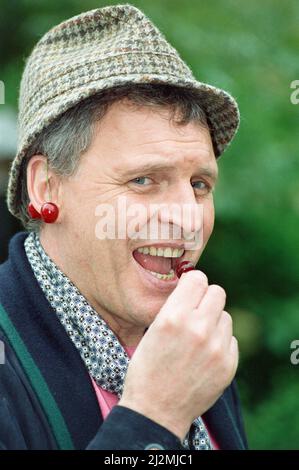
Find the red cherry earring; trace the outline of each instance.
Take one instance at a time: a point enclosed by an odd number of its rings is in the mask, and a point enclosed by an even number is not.
[[[35,208],[31,202],[28,205],[28,213],[32,219],[41,219],[46,223],[54,223],[58,217],[59,213],[59,210],[56,204],[51,202],[47,202],[42,205],[40,214]]]
[[[43,204],[41,208],[41,216],[42,220],[46,223],[54,223],[56,220],[59,214],[59,210],[56,204],[51,202],[47,202]]]
[[[31,202],[28,204],[27,211],[28,213],[32,219],[41,219],[41,215],[35,208]]]

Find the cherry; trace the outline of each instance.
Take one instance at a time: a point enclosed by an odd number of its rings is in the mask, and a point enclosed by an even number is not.
[[[28,213],[32,219],[41,219],[41,215],[35,208],[31,202],[28,205],[27,209]]]
[[[41,216],[45,223],[54,223],[56,220],[59,214],[59,210],[56,204],[49,202],[47,202],[43,204],[41,210]]]
[[[180,278],[182,274],[195,269],[195,267],[192,262],[186,260],[184,261],[183,261],[176,266],[175,271],[178,278]]]

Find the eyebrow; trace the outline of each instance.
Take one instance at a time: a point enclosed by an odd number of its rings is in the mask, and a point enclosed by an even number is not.
[[[169,170],[174,169],[173,164],[169,163],[162,162],[158,163],[150,163],[150,162],[140,166],[136,166],[120,172],[124,177],[129,177],[137,174],[142,175],[148,173]],[[209,177],[211,180],[216,181],[218,176],[216,171],[208,167],[202,166],[197,168],[197,173]]]

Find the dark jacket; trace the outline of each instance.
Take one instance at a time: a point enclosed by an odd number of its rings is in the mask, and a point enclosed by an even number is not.
[[[23,244],[27,233],[21,232],[13,237],[10,243],[8,260],[0,266],[0,340],[4,342],[5,350],[5,363],[0,366],[0,449],[94,449],[115,450],[119,449],[132,450],[144,449],[151,444],[158,444],[162,448],[176,450],[183,449],[179,439],[174,434],[150,419],[126,407],[117,405],[112,410],[104,422],[101,414],[96,396],[87,370],[79,354],[40,288],[27,259]],[[233,382],[216,403],[204,416],[208,425],[222,449],[243,449],[247,447],[235,382]]]

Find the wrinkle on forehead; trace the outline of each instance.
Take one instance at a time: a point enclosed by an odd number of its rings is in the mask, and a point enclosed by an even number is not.
[[[97,125],[91,151],[100,158],[104,165],[114,171],[141,164],[151,161],[153,164],[162,163],[170,159],[172,167],[181,165],[205,166],[213,168],[214,174],[217,170],[217,165],[209,130],[197,122],[193,121],[185,125],[178,125],[172,126],[169,120],[169,111],[164,109],[164,116],[153,108],[141,107],[137,108],[125,107],[123,103],[114,103],[109,109],[103,119]]]

